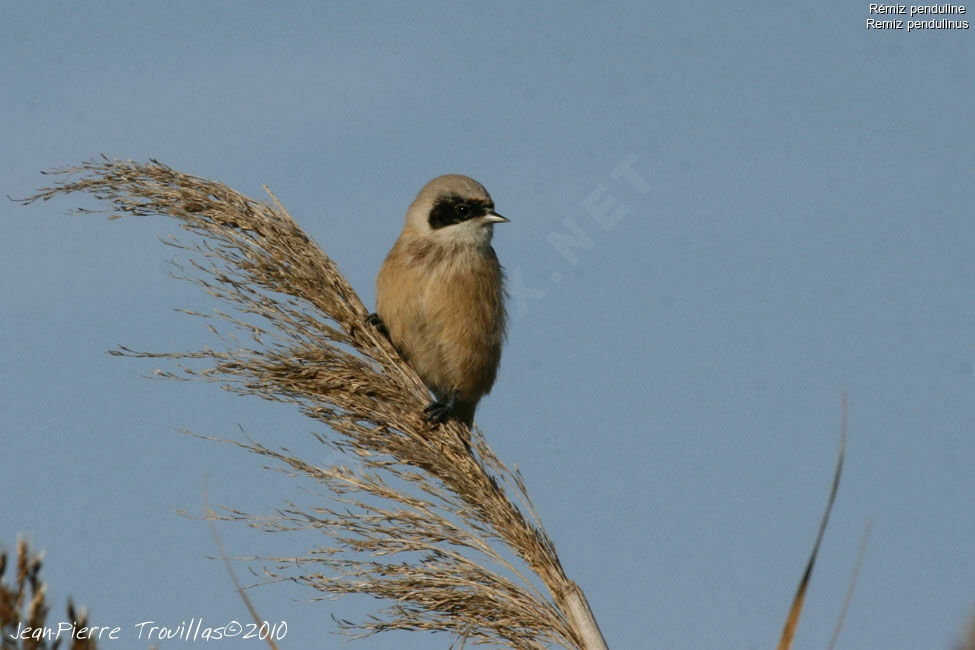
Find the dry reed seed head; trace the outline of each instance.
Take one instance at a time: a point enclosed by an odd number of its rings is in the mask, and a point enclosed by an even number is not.
[[[166,241],[194,258],[177,268],[182,275],[236,310],[205,315],[251,337],[252,348],[224,339],[227,349],[172,353],[149,353],[120,348],[117,355],[172,360],[183,372],[159,371],[160,376],[217,382],[230,391],[294,405],[333,430],[335,447],[353,458],[360,469],[315,466],[286,451],[275,451],[253,441],[225,441],[276,461],[287,472],[322,484],[342,507],[284,508],[265,516],[227,510],[226,519],[242,519],[266,530],[316,529],[329,534],[332,545],[312,548],[302,557],[263,559],[280,565],[266,570],[270,580],[291,579],[330,594],[367,593],[395,604],[358,623],[341,622],[344,629],[366,635],[389,629],[443,630],[478,643],[496,643],[515,648],[543,648],[547,643],[581,648],[580,635],[560,609],[570,586],[519,475],[513,473],[495,456],[480,433],[454,423],[435,428],[426,427],[419,415],[429,395],[421,380],[367,320],[368,311],[332,260],[304,233],[271,192],[272,205],[259,203],[215,181],[178,172],[154,160],[142,163],[105,159],[54,172],[67,177],[23,202],[27,203],[82,191],[112,203],[118,214],[169,216],[203,240],[190,245]],[[545,596],[527,576],[526,568],[508,561],[513,555],[539,576],[550,596]],[[209,363],[205,370],[180,364],[181,360]]]

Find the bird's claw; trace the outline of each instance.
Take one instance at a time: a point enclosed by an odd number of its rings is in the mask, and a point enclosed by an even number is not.
[[[378,313],[372,313],[367,316],[366,321],[369,324],[373,326],[384,336],[388,339],[389,337],[389,333],[385,324],[379,316]]]
[[[436,425],[446,423],[450,418],[454,416],[453,408],[448,404],[438,401],[432,401],[424,410],[424,421],[429,424]]]
[[[450,393],[447,400],[436,399],[429,404],[424,410],[425,415],[424,421],[435,426],[441,424],[446,423],[450,418],[455,417],[455,410],[458,393],[456,390]]]

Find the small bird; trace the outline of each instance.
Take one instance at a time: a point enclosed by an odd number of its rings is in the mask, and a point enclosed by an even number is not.
[[[481,184],[465,175],[451,174],[436,177],[424,187],[407,210],[404,228],[382,265],[377,278],[377,312],[369,320],[382,329],[436,398],[425,408],[425,419],[436,425],[452,417],[470,426],[479,400],[492,389],[497,374],[506,327],[504,273],[491,243],[494,224],[510,221],[495,212],[493,200]]]

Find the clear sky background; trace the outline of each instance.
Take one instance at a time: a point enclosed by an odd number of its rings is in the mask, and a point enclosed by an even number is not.
[[[845,475],[798,629],[797,648],[823,648],[832,633],[867,519],[875,524],[839,648],[951,648],[975,606],[975,221],[971,205],[975,159],[975,12],[968,31],[868,31],[868,2],[306,3],[170,2],[6,3],[0,29],[1,191],[18,198],[51,181],[38,172],[100,155],[157,160],[259,197],[266,182],[372,305],[375,275],[419,187],[439,173],[462,172],[481,180],[511,223],[496,228],[495,247],[512,280],[510,337],[496,389],[482,404],[478,420],[500,457],[519,466],[570,576],[583,587],[612,648],[773,648],[815,535],[838,451],[841,391],[849,391],[849,443]],[[1,211],[0,542],[10,548],[21,534],[46,551],[46,574],[57,622],[68,594],[90,607],[94,623],[121,626],[204,617],[209,625],[246,617],[203,523],[173,513],[177,508],[199,512],[204,476],[212,503],[262,510],[301,495],[300,485],[262,469],[258,457],[184,435],[178,429],[229,437],[239,432],[326,458],[307,433],[318,426],[282,406],[230,395],[212,385],[146,380],[154,364],[106,356],[118,344],[161,352],[214,344],[205,324],[172,310],[216,308],[197,288],[166,277],[171,251],[156,240],[179,229],[164,218],[107,220],[65,214],[89,200],[77,197],[26,207],[5,200]],[[264,618],[288,621],[290,648],[339,648],[331,615],[359,618],[377,605],[367,600],[308,602],[316,593],[285,583],[252,592]],[[234,556],[295,551],[324,541],[315,535],[273,536],[223,524],[223,541]],[[358,642],[362,648],[447,648],[448,637],[402,633]],[[588,205],[609,196],[626,215],[608,228],[593,218]],[[550,237],[574,231],[585,246],[559,252]],[[626,161],[647,181],[641,188],[612,171]],[[148,647],[130,634],[113,648]],[[220,647],[262,647],[237,640]]]

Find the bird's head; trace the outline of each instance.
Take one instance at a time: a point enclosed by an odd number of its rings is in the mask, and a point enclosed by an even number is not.
[[[488,245],[492,237],[494,224],[510,221],[495,212],[493,201],[484,187],[472,178],[458,174],[447,174],[434,179],[425,185],[406,213],[406,228],[421,236],[433,238],[444,243]]]

